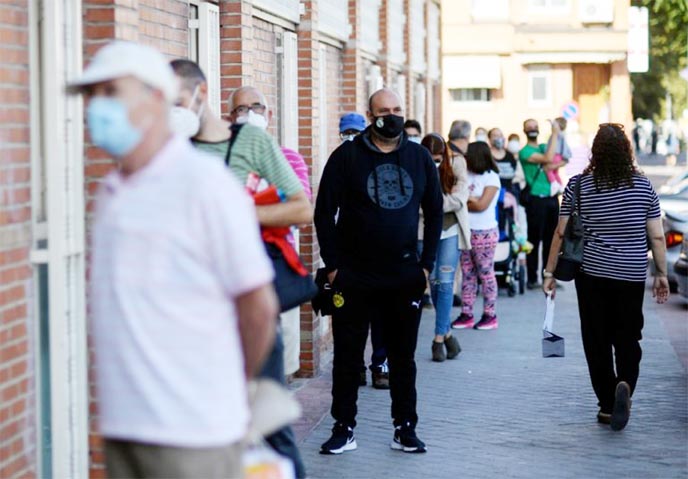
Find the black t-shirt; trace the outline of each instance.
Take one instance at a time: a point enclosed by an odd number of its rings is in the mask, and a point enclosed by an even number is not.
[[[501,159],[494,159],[498,167],[501,184],[507,191],[512,191],[513,187],[513,180],[516,173],[517,161],[511,152],[506,151],[506,155]]]

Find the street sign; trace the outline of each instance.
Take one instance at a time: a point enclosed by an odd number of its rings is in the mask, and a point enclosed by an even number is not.
[[[629,7],[628,50],[628,54],[627,59],[628,71],[632,73],[646,73],[649,69],[649,40],[648,17],[648,9],[645,7],[632,7]]]
[[[574,120],[578,118],[580,112],[578,104],[572,100],[565,104],[562,108],[562,116],[567,120]]]

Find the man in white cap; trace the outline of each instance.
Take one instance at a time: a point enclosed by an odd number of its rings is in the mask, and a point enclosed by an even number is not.
[[[273,271],[260,239],[254,208],[248,196],[220,162],[194,149],[187,138],[171,135],[168,112],[177,95],[177,81],[165,57],[152,48],[116,40],[98,51],[81,78],[69,85],[69,91],[83,93],[87,103],[87,122],[92,142],[113,156],[118,168],[105,178],[98,194],[93,228],[91,276],[92,335],[95,354],[100,433],[105,439],[106,466],[109,477],[149,477],[220,478],[241,476],[241,443],[249,420],[245,380],[258,370],[273,341],[277,303],[272,286]]]

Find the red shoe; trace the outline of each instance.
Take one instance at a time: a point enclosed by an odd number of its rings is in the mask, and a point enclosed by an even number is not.
[[[452,322],[451,327],[453,329],[465,329],[474,327],[474,319],[473,315],[462,313],[457,319]]]
[[[481,330],[492,330],[498,328],[498,321],[496,316],[494,315],[489,316],[484,314],[481,319],[474,327],[474,329]]]

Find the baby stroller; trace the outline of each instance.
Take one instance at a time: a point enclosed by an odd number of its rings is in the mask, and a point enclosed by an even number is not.
[[[497,283],[500,288],[506,288],[509,297],[515,296],[517,292],[524,295],[525,289],[525,267],[523,263],[519,258],[519,246],[515,240],[514,225],[514,207],[505,207],[505,189],[501,188],[499,194],[499,198],[497,206],[497,215],[499,226],[499,241],[495,250],[494,267]]]

